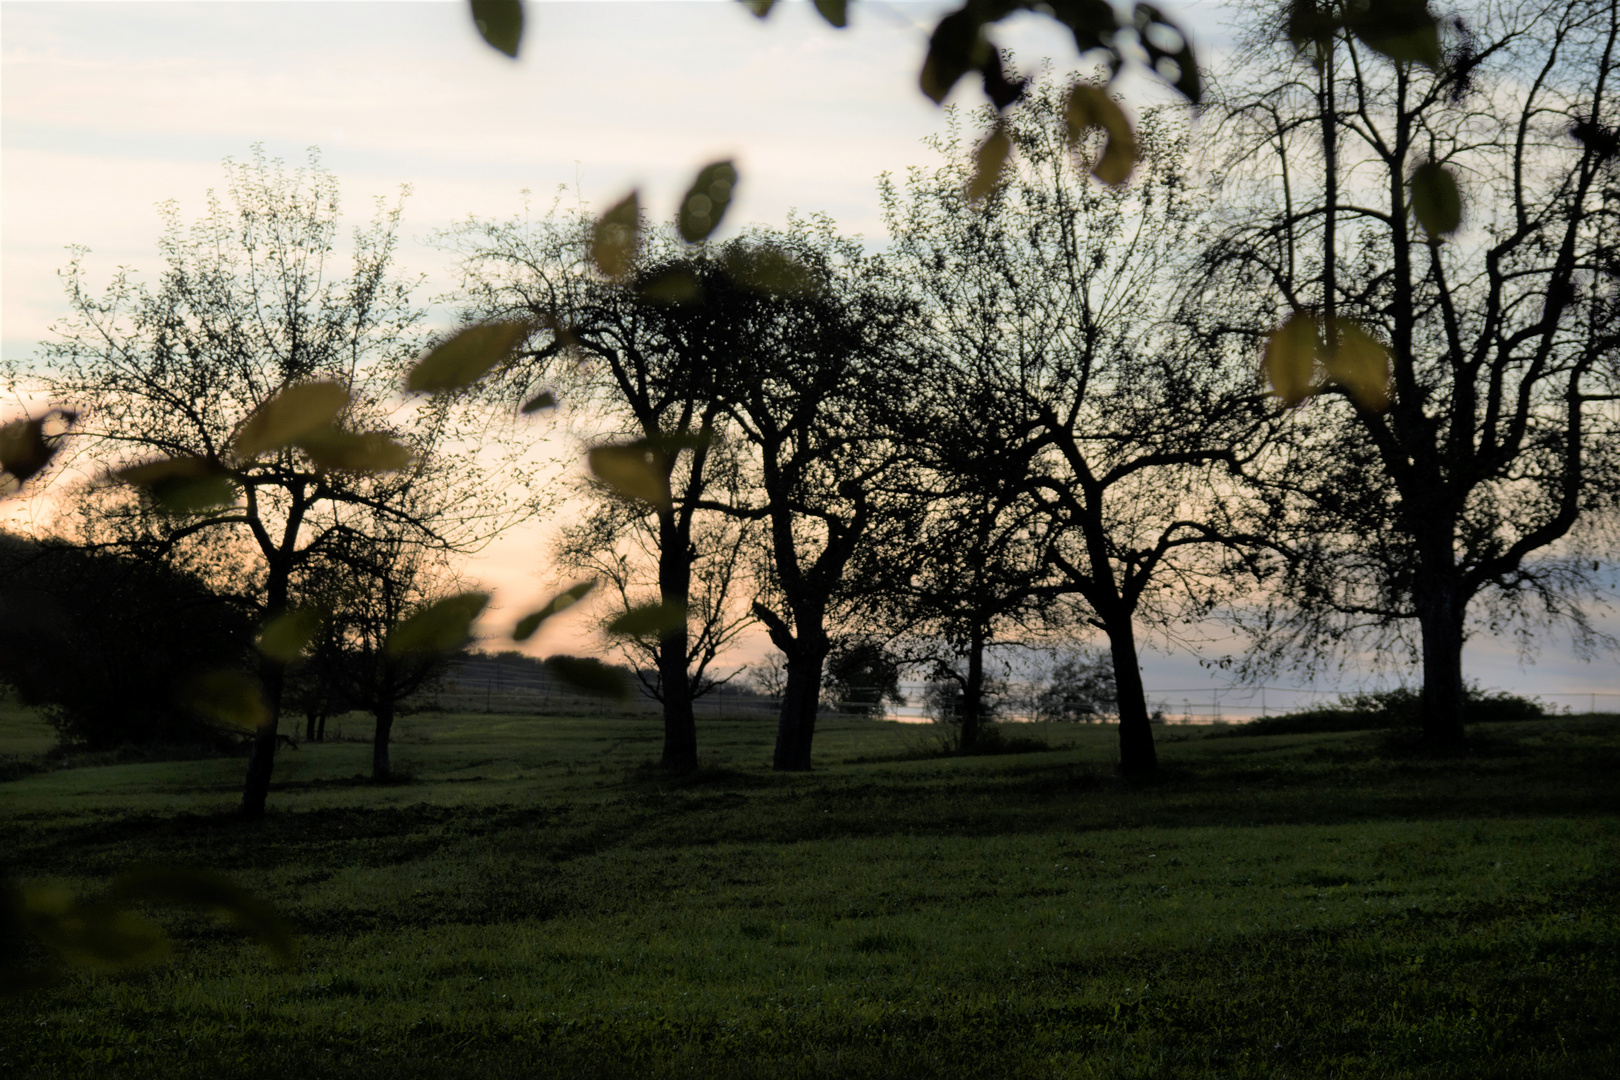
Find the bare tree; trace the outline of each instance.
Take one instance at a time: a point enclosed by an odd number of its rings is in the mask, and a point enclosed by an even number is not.
[[[1292,44],[1270,18],[1255,33],[1248,59],[1221,94],[1230,227],[1212,260],[1210,286],[1224,298],[1258,297],[1285,326],[1272,337],[1267,363],[1280,394],[1295,402],[1316,391],[1294,418],[1292,448],[1280,465],[1274,536],[1288,546],[1287,573],[1259,630],[1272,661],[1318,663],[1345,642],[1420,660],[1424,736],[1438,746],[1463,740],[1463,644],[1471,632],[1565,622],[1583,647],[1597,642],[1583,602],[1596,588],[1595,548],[1582,535],[1620,499],[1620,419],[1615,410],[1617,48],[1620,44],[1620,5],[1608,0],[1471,6],[1422,35],[1394,43],[1357,34],[1348,7],[1295,5]]]

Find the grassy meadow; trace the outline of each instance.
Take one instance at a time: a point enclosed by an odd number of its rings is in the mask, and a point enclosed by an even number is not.
[[[662,735],[657,719],[415,715],[396,728],[397,784],[370,785],[366,725],[350,717],[345,741],[281,751],[266,820],[250,826],[233,817],[243,763],[235,759],[91,764],[29,772],[51,739],[29,714],[0,714],[0,757],[13,759],[0,793],[5,855],[16,877],[89,891],[131,863],[176,863],[222,869],[278,906],[301,928],[302,960],[284,969],[230,927],[201,916],[159,914],[178,944],[171,960],[132,973],[73,972],[45,992],[0,997],[0,1077],[195,1077],[1590,1077],[1620,1075],[1620,718],[1571,718],[1483,727],[1464,756],[1427,758],[1372,732],[1214,739],[1206,729],[1160,728],[1161,776],[1139,784],[1115,776],[1112,727],[1050,728],[1047,751],[969,758],[939,757],[923,729],[870,721],[831,721],[818,732],[814,774],[770,773],[771,724],[719,720],[699,725],[705,769],[677,782],[653,768]]]

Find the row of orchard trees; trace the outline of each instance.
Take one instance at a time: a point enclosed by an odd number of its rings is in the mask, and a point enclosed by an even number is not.
[[[578,563],[610,567],[627,602],[636,575],[628,549],[648,556],[644,583],[675,618],[651,642],[666,719],[665,765],[690,769],[697,750],[690,703],[728,631],[739,558],[750,554],[751,610],[788,663],[775,767],[806,769],[823,666],[838,634],[871,629],[943,642],[964,690],[966,738],[978,718],[988,644],[1074,613],[1106,636],[1114,661],[1123,767],[1148,771],[1155,759],[1137,659],[1139,633],[1223,611],[1256,634],[1255,661],[1321,665],[1353,646],[1402,647],[1421,665],[1426,736],[1442,746],[1463,738],[1462,643],[1471,631],[1567,621],[1581,645],[1596,640],[1583,609],[1611,556],[1620,463],[1616,426],[1616,4],[1485,5],[1462,16],[1377,26],[1331,6],[1292,5],[1284,34],[1256,35],[1193,139],[1170,113],[1147,116],[1134,132],[1108,124],[1095,87],[1038,86],[983,113],[990,132],[979,146],[946,138],[941,166],[883,186],[892,243],[868,253],[815,219],[721,244],[640,231],[633,199],[596,221],[560,216],[468,225],[455,233],[469,315],[536,327],[494,385],[517,397],[544,385],[594,410],[605,504],[567,542]]]
[[[689,770],[698,758],[692,699],[715,679],[715,659],[748,619],[761,623],[787,662],[775,766],[808,769],[824,665],[838,640],[882,628],[914,659],[924,643],[962,688],[965,740],[981,719],[988,647],[1077,618],[1106,636],[1113,657],[1124,768],[1155,767],[1137,656],[1139,634],[1222,611],[1256,631],[1259,656],[1310,662],[1338,644],[1408,642],[1423,665],[1425,730],[1439,744],[1462,738],[1461,642],[1471,628],[1567,617],[1580,635],[1620,484],[1615,425],[1615,4],[1585,0],[1439,22],[1432,48],[1404,45],[1344,20],[1306,21],[1257,42],[1195,132],[1168,110],[1127,128],[1099,87],[998,81],[983,143],[946,136],[940,166],[882,186],[892,242],[872,253],[816,219],[711,242],[738,175],[724,162],[703,170],[670,231],[648,228],[633,196],[604,214],[469,223],[446,238],[459,260],[468,330],[422,354],[408,284],[390,276],[398,208],[357,234],[349,273],[335,270],[336,199],[328,176],[243,165],[202,224],[165,233],[166,272],[153,292],[121,276],[98,298],[68,272],[73,314],[48,352],[51,392],[82,410],[85,452],[140,493],[107,489],[92,541],[213,565],[242,584],[264,628],[259,725],[243,809],[262,812],[288,664],[318,631],[304,618],[336,580],[371,598],[403,581],[392,607],[355,635],[386,642],[426,598],[410,570],[471,549],[510,519],[494,441],[471,436],[502,403],[563,401],[590,431],[597,504],[564,534],[565,558],[614,586],[665,712],[665,766]],[[482,595],[463,594],[409,634],[427,654],[461,642]]]

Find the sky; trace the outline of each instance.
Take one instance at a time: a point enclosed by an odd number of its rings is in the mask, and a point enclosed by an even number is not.
[[[854,2],[850,30],[834,31],[804,2],[781,2],[765,21],[731,0],[605,0],[531,4],[521,59],[510,62],[480,41],[461,2],[28,3],[5,0],[0,15],[0,355],[25,362],[65,311],[58,274],[70,245],[86,245],[92,283],[104,284],[116,266],[155,271],[160,202],[174,199],[185,221],[200,216],[206,191],[222,184],[221,160],[249,158],[253,146],[296,164],[314,147],[341,182],[345,208],[360,224],[376,196],[392,197],[408,184],[401,265],[426,277],[422,301],[450,292],[449,258],[433,244],[434,233],[470,216],[502,219],[558,196],[604,209],[635,186],[654,214],[667,215],[699,166],[731,156],[742,178],[721,236],[751,223],[782,225],[789,211],[829,213],[844,232],[882,242],[876,177],[935,161],[923,139],[943,130],[944,116],[915,87],[928,33],[948,4]],[[1561,640],[1548,639],[1535,668],[1522,668],[1511,644],[1487,639],[1469,644],[1468,671],[1485,685],[1541,694],[1620,690],[1612,658],[1593,665],[1568,660]],[[497,591],[490,629],[512,622],[557,584],[544,563],[545,521],[505,535],[466,571]],[[1175,703],[1228,681],[1185,649],[1143,655],[1147,685]],[[996,35],[1026,65],[1049,58],[1059,70],[1080,69],[1071,39],[1049,20],[1020,15]],[[1206,56],[1217,55],[1225,39],[1221,4],[1167,2]],[[577,627],[559,626],[532,644],[540,652],[581,647]],[[966,79],[951,100],[976,107],[980,93]],[[1132,101],[1150,101],[1153,88],[1138,81],[1123,88]],[[764,647],[757,638],[735,660],[744,663]],[[1327,685],[1356,685],[1354,671]]]

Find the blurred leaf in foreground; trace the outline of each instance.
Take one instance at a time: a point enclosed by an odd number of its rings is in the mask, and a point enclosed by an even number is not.
[[[638,192],[632,191],[629,195],[609,209],[594,226],[589,252],[592,263],[608,278],[616,281],[625,277],[633,267],[639,248],[640,212]]]
[[[285,612],[273,617],[266,623],[259,636],[257,646],[261,653],[284,663],[292,663],[300,657],[324,624],[327,615],[317,608],[306,607]]]
[[[237,482],[232,474],[217,462],[198,457],[181,457],[148,462],[119,470],[113,475],[119,480],[144,490],[164,512],[180,515],[195,513],[233,504],[238,496]]]
[[[1314,393],[1318,386],[1315,367],[1320,350],[1320,340],[1315,317],[1303,312],[1297,312],[1269,335],[1263,354],[1262,365],[1265,376],[1274,393],[1287,406],[1296,406]]]
[[[975,156],[975,171],[966,188],[966,196],[970,202],[978,202],[993,190],[1011,154],[1012,146],[1010,138],[1002,123],[997,123],[977,150]]]
[[[1128,119],[1119,105],[1107,92],[1105,87],[1092,84],[1079,84],[1071,90],[1065,109],[1067,134],[1071,147],[1078,149],[1085,134],[1091,127],[1100,127],[1106,135],[1103,149],[1091,171],[1096,178],[1106,184],[1119,185],[1128,178],[1140,156],[1135,134]]]
[[[182,702],[215,721],[226,726],[252,732],[270,723],[272,718],[264,701],[260,684],[252,675],[233,669],[220,669],[194,675],[183,683],[181,693]]]
[[[362,473],[376,473],[398,471],[410,465],[413,459],[411,452],[386,432],[347,432],[331,430],[301,441],[299,445],[318,469]]]
[[[654,450],[643,440],[630,443],[599,446],[588,451],[587,460],[592,473],[607,486],[623,495],[663,508],[670,505],[671,495],[662,454]]]
[[[1371,336],[1358,323],[1341,318],[1334,320],[1338,338],[1336,350],[1324,358],[1324,365],[1329,379],[1346,390],[1359,405],[1372,412],[1381,412],[1389,407],[1390,356],[1386,347]]]
[[[474,591],[451,596],[436,601],[402,621],[388,637],[387,651],[393,655],[415,652],[440,653],[454,653],[472,641],[471,626],[489,602],[489,593]]]
[[[514,351],[532,333],[533,327],[529,322],[496,320],[464,328],[432,348],[409,372],[406,387],[410,392],[436,392],[462,389],[474,383],[498,364],[510,358]]]
[[[1414,216],[1418,222],[1432,238],[1452,234],[1460,227],[1462,210],[1461,194],[1454,173],[1444,165],[1431,161],[1419,165],[1414,171],[1410,180],[1411,204]]]
[[[631,691],[629,681],[622,671],[595,658],[558,655],[544,660],[544,668],[556,679],[580,693],[620,700],[628,698]]]
[[[524,27],[524,7],[521,0],[470,0],[472,18],[477,29],[486,42],[497,50],[514,59],[518,56]]]
[[[661,637],[685,625],[688,613],[684,605],[671,602],[658,602],[632,608],[618,615],[606,625],[607,633],[628,637],[656,638]]]
[[[65,964],[119,970],[149,964],[168,955],[171,945],[161,929],[149,920],[106,900],[87,900],[76,898],[63,888],[27,887],[17,890],[18,922],[51,956]]]
[[[693,184],[683,197],[677,216],[677,226],[682,239],[689,243],[696,243],[706,239],[719,225],[729,205],[738,177],[737,171],[730,160],[711,163],[700,171]]]
[[[233,448],[239,459],[249,460],[264,452],[288,446],[331,427],[351,399],[348,389],[335,382],[321,381],[287,386],[257,407],[242,424],[235,437]]]
[[[37,418],[25,418],[9,422],[0,427],[0,498],[15,493],[21,486],[47,466],[59,448],[61,436],[78,420],[74,410],[54,409]]]
[[[523,617],[518,623],[513,634],[513,640],[523,641],[533,636],[543,622],[555,615],[573,606],[593,589],[597,583],[596,578],[576,584],[556,595],[539,609]]]
[[[283,964],[292,964],[297,958],[297,939],[291,924],[269,904],[221,874],[204,870],[153,867],[126,872],[110,883],[106,898],[111,903],[148,902],[197,908],[228,919],[260,942]]]

